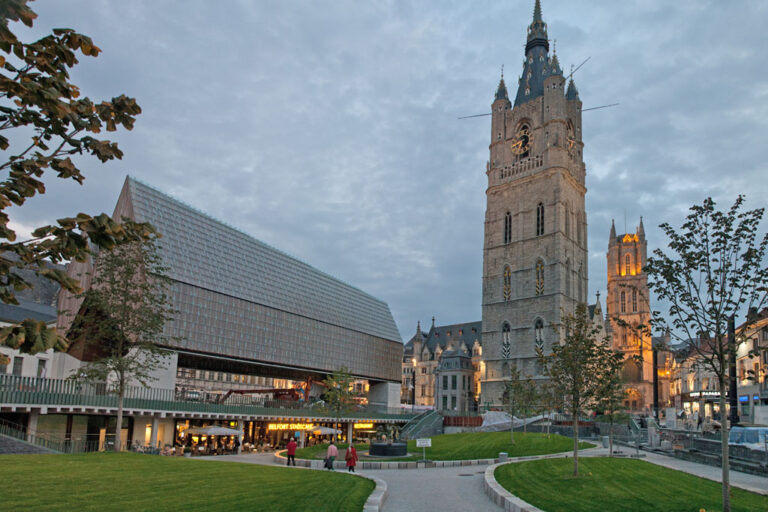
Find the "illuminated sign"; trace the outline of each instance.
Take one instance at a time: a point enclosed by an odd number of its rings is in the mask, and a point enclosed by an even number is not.
[[[742,395],[740,396],[739,397],[739,402],[745,403],[743,402],[749,402],[749,396],[747,395]]]
[[[690,393],[690,397],[693,398],[697,398],[701,397],[706,398],[717,398],[720,396],[719,391],[696,391]],[[728,395],[726,391],[726,396]]]
[[[266,430],[306,430],[312,428],[314,425],[310,423],[269,423]]]
[[[760,398],[760,396],[758,395],[754,395],[753,397],[753,401],[758,402],[759,402]]]
[[[370,429],[374,428],[374,424],[372,423],[355,423],[354,425],[354,429]]]

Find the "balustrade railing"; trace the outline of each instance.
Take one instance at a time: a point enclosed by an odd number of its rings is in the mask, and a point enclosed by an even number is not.
[[[195,400],[185,399],[187,392],[168,389],[129,387],[125,394],[124,409],[134,409],[155,410],[169,412],[193,412],[223,414],[302,416],[333,416],[321,402],[309,404],[304,402],[280,400],[266,400],[257,396],[241,395],[232,395],[223,403],[219,403],[221,396],[217,394],[201,393]],[[5,404],[107,408],[117,408],[118,398],[105,383],[85,383],[67,380],[0,375],[0,405]],[[390,409],[386,407],[354,405],[342,417],[357,418],[410,419],[414,414],[398,409]]]

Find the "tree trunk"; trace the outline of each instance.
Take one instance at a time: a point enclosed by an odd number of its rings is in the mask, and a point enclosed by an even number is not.
[[[614,420],[613,413],[612,413],[610,418],[609,429],[609,457],[613,457],[613,430]]]
[[[576,411],[573,411],[573,429],[574,449],[573,453],[574,457],[574,476],[578,476],[578,448],[579,440],[578,419],[578,415]]]
[[[721,423],[721,436],[722,478],[722,508],[723,512],[730,512],[730,493],[729,470],[729,450],[728,441],[729,437],[728,420],[728,416],[726,412],[725,383],[725,378],[720,381],[720,395],[719,399]]]
[[[120,452],[122,447],[121,446],[121,436],[123,413],[124,391],[123,378],[121,377],[119,386],[118,391],[118,407],[116,423],[115,434],[115,439],[114,446],[115,452]]]
[[[511,444],[515,444],[514,433],[514,414],[510,414],[511,421],[510,425],[511,439]]]

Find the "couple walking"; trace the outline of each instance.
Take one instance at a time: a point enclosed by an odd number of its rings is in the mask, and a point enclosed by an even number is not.
[[[355,468],[358,457],[354,446],[351,442],[346,450],[345,455],[346,466],[347,466],[349,472],[355,472]],[[332,439],[327,451],[326,462],[326,469],[333,470],[333,464],[338,454],[338,450]]]

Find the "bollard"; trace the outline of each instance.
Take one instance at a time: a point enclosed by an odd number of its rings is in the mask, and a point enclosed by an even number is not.
[[[508,460],[508,453],[506,452],[500,452],[499,455],[499,462],[507,462]]]

